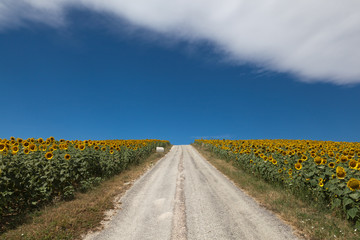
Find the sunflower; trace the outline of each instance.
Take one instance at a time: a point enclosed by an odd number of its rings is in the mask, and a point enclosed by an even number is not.
[[[347,182],[347,186],[351,191],[358,190],[360,189],[360,181],[354,178],[352,178]]]
[[[272,163],[274,164],[272,165],[277,165],[277,160],[273,159]]]
[[[302,166],[301,163],[296,163],[295,165],[295,169],[300,170],[301,170]]]
[[[95,151],[96,150],[99,150],[99,146],[95,145],[97,146],[94,146]]]
[[[298,161],[297,162],[301,164],[301,162],[302,164],[304,160],[302,159],[298,159]]]
[[[30,144],[29,146],[29,150],[35,152],[33,151],[37,151],[37,146],[34,144]]]
[[[102,151],[106,151],[106,147],[105,146],[101,148]]]
[[[31,151],[27,148],[26,148],[23,150],[25,154],[29,154],[30,152]]]
[[[13,146],[12,149],[12,153],[15,154],[19,151],[19,147],[17,146]]]
[[[340,160],[343,164],[344,163],[348,161],[348,157],[344,155],[343,154],[340,158]]]
[[[334,157],[335,155],[333,151],[329,151],[328,154],[329,157]]]
[[[45,154],[45,158],[49,160],[53,158],[53,156],[54,156],[52,152],[48,152]]]
[[[333,162],[331,162],[327,165],[331,168],[334,168],[335,167],[335,163]]]
[[[314,158],[314,162],[318,165],[320,165],[323,161],[324,160],[320,157],[318,156]]]
[[[352,169],[356,169],[358,164],[358,162],[356,160],[352,159],[349,163],[349,167]]]
[[[82,145],[79,145],[78,149],[79,147],[79,150],[83,151],[85,149],[85,145],[81,144]]]
[[[249,162],[250,164],[253,163],[253,160],[250,160]]]
[[[345,168],[343,168],[339,166],[336,168],[336,175],[338,179],[344,179],[346,175],[346,173],[344,169]]]
[[[114,152],[114,150],[110,150],[110,154],[113,154]]]
[[[324,186],[324,183],[323,182],[319,182],[319,186],[322,187]]]
[[[67,150],[68,149],[68,145],[66,144],[60,144],[59,148],[60,146],[60,149]]]
[[[289,169],[288,172],[288,173],[291,177],[292,173],[292,169]]]
[[[71,157],[70,154],[65,154],[64,158],[66,159],[64,160],[70,160]]]
[[[300,158],[304,161],[306,161],[308,159],[306,155],[302,155],[302,158]]]
[[[24,147],[27,147],[31,144],[29,142],[25,140],[25,141],[22,142],[22,143]]]
[[[3,152],[6,148],[6,144],[2,143],[0,143],[0,152]]]
[[[282,169],[280,169],[282,168],[278,169],[278,173],[282,173]]]

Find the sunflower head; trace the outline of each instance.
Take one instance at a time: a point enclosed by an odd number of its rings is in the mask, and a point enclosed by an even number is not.
[[[314,158],[314,162],[318,165],[320,165],[323,161],[324,160],[320,157],[318,156]]]
[[[36,151],[37,150],[37,146],[34,144],[30,144],[29,146],[29,150],[32,151]]]
[[[25,154],[29,154],[30,152],[31,151],[27,148],[26,148],[23,150]]]
[[[335,167],[335,163],[333,162],[331,162],[327,165],[331,168],[334,168]]]
[[[48,152],[45,154],[45,158],[49,160],[53,158],[53,156],[54,156],[52,152]]]
[[[344,169],[345,168],[343,168],[339,166],[336,168],[336,175],[338,179],[344,179],[346,175],[346,173]]]
[[[334,157],[335,155],[333,151],[329,151],[328,154],[329,157]]]
[[[31,144],[29,142],[25,140],[25,141],[22,142],[22,143],[24,147],[27,147]]]
[[[17,146],[13,146],[12,149],[12,153],[15,154],[19,151],[19,147]]]
[[[70,160],[71,157],[70,154],[65,154],[64,158],[66,159],[64,160]]]
[[[354,178],[351,178],[347,183],[347,187],[352,191],[359,190],[360,188],[360,181]]]
[[[344,155],[343,154],[340,158],[340,160],[343,164],[344,163],[348,161],[348,157]]]
[[[349,163],[349,167],[352,169],[356,169],[358,164],[358,162],[356,160],[352,159]]]
[[[0,152],[3,152],[6,148],[6,144],[4,143],[0,143]]]
[[[79,150],[83,151],[85,149],[85,145],[83,144],[82,144],[78,146]]]
[[[297,170],[301,170],[302,168],[301,162],[300,164],[299,162],[295,164],[295,169]]]
[[[110,150],[110,154],[114,154],[114,150]]]

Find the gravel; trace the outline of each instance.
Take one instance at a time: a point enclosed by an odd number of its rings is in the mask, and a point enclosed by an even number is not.
[[[138,180],[134,184],[121,199],[121,208],[114,215],[102,231],[89,234],[84,239],[89,240],[96,240],[115,239],[119,240],[168,239],[176,240],[181,239],[264,239],[272,240],[291,239],[298,239],[292,232],[291,227],[282,222],[273,214],[260,206],[251,198],[239,189],[221,173],[211,165],[191,146],[174,146],[169,153],[150,170]]]

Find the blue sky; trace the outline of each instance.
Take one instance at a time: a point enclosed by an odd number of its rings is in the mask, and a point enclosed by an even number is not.
[[[236,61],[209,39],[195,39],[188,37],[179,37],[134,24],[123,18],[114,22],[107,14],[86,10],[73,10],[66,13],[66,23],[54,26],[40,21],[29,20],[24,24],[11,24],[0,29],[0,81],[1,91],[0,138],[19,137],[50,137],[72,139],[142,139],[146,138],[170,140],[174,144],[188,144],[199,138],[262,139],[305,139],[347,141],[360,141],[360,78],[341,74],[341,68],[336,78],[317,78],[305,73],[294,74],[296,69],[289,70],[268,66],[246,59]],[[356,55],[352,60],[360,64]]]

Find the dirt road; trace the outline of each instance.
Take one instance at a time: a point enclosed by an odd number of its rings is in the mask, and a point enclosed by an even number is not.
[[[140,179],[134,185],[124,196],[121,200],[122,204],[120,209],[103,231],[89,235],[85,239],[103,240],[108,239],[134,240],[153,239],[159,240],[164,239],[194,239],[198,240],[207,239],[211,240],[220,239],[272,239],[276,240],[287,239],[297,239],[292,233],[291,228],[283,223],[271,213],[261,207],[253,200],[236,187],[225,177],[205,160],[192,146],[174,146],[171,151]]]

